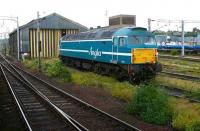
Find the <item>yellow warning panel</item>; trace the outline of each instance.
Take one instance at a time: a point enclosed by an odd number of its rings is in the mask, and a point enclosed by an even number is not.
[[[140,49],[136,48],[138,49],[133,49],[132,52],[132,63],[135,64],[141,64],[152,63],[156,63],[157,59],[157,49],[147,48],[149,49]]]

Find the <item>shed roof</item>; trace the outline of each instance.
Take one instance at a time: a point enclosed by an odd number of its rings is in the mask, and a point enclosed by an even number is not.
[[[40,29],[79,29],[81,31],[85,31],[89,29],[87,27],[80,24],[76,22],[66,18],[56,13],[53,13],[49,15],[41,18],[40,17],[39,22]],[[38,19],[35,19],[31,21],[24,25],[19,27],[20,30],[22,30],[26,28],[30,28],[35,29],[37,28],[37,21]],[[12,31],[14,32],[17,30]]]

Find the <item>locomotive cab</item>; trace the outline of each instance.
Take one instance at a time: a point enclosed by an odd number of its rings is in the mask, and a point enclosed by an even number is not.
[[[153,64],[157,63],[158,54],[157,50],[157,46],[154,38],[153,36],[146,35],[148,36],[130,36],[128,40],[129,41],[128,44],[130,49],[131,47],[132,53],[132,64]]]
[[[155,40],[155,36],[153,35],[144,28],[125,28],[127,29],[120,30],[115,34],[114,35],[112,39],[113,39],[113,52],[119,52],[119,48],[124,48],[124,47],[129,49],[131,54],[131,64],[147,64],[145,63],[153,64],[157,63],[158,52],[157,51],[157,45]]]
[[[113,52],[122,52],[123,48],[125,48],[129,50],[131,55],[130,59],[131,59],[129,64],[128,67],[128,73],[130,77],[131,81],[136,81],[142,79],[148,79],[147,77],[151,78],[152,74],[154,76],[156,72],[161,72],[162,68],[160,64],[158,64],[158,57],[157,46],[156,42],[155,37],[151,32],[149,32],[144,28],[133,28],[129,27],[124,29],[120,30],[114,34],[113,39]],[[115,56],[117,60],[118,60],[118,56]]]

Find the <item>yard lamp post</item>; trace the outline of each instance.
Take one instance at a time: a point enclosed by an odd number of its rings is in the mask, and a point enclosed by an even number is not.
[[[38,67],[40,73],[41,71],[41,59],[40,55],[41,51],[41,45],[40,36],[40,32],[39,19],[39,10],[37,13],[37,43],[38,47],[37,45],[38,49],[37,48],[38,52]]]
[[[20,38],[19,32],[20,34],[19,29],[19,22],[18,17],[2,16],[0,16],[0,20],[4,20],[13,21],[17,24],[17,59],[20,60],[20,41],[19,36]]]

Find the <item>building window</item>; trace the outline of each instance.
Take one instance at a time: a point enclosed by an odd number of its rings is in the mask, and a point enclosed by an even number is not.
[[[66,35],[66,30],[62,29],[64,30],[61,30],[61,35],[64,36]]]

